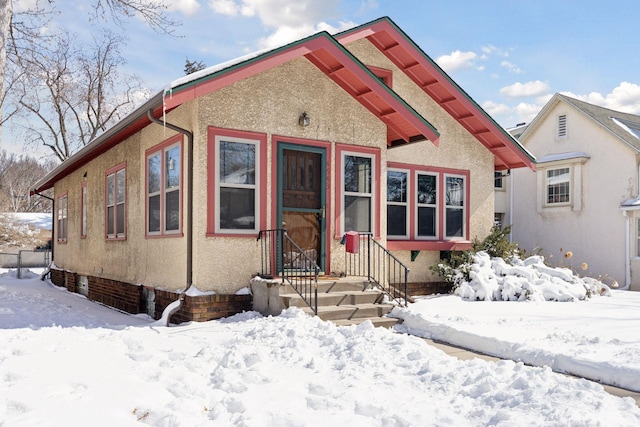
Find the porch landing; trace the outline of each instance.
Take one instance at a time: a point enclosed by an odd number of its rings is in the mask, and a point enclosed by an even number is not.
[[[374,288],[368,281],[358,278],[343,278],[323,277],[318,279],[318,317],[324,320],[331,321],[338,325],[345,326],[362,323],[368,319],[375,326],[390,328],[401,320],[384,316],[394,308],[392,304],[384,303],[384,293]],[[287,284],[280,294],[281,301],[284,308],[293,307],[298,307],[312,316],[313,311],[296,291]]]

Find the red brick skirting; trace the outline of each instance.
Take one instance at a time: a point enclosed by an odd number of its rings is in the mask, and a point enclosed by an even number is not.
[[[407,286],[408,287],[407,291],[409,295],[414,296],[424,295],[439,294],[446,294],[450,293],[452,289],[452,285],[448,283],[444,282],[426,282],[424,283],[408,283]]]
[[[170,320],[173,323],[179,323],[191,321],[207,321],[226,317],[246,311],[252,311],[252,295],[219,294],[212,295],[186,296],[182,306],[178,312],[174,314]],[[163,309],[172,302],[178,299],[179,295],[178,293],[161,290],[155,290],[155,318],[158,319],[162,316]]]
[[[148,288],[149,292],[144,292],[142,286],[100,277],[88,276],[88,299],[107,305],[132,314],[147,313],[147,306],[146,295],[155,295],[154,302],[155,309],[154,318],[159,319],[162,315],[164,308],[179,297],[178,293],[158,289]],[[173,323],[181,323],[191,321],[206,321],[230,316],[239,313],[252,310],[252,295],[227,295],[215,294],[212,295],[186,296],[182,308],[169,319]],[[71,292],[78,292],[78,273],[59,269],[50,269],[51,282],[56,286],[65,287]]]

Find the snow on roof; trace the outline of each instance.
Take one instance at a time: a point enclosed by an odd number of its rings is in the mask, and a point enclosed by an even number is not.
[[[546,163],[550,162],[567,160],[579,158],[584,158],[589,159],[590,157],[589,155],[583,152],[579,152],[575,152],[557,153],[547,155],[540,157],[537,161],[538,164],[542,163]]]

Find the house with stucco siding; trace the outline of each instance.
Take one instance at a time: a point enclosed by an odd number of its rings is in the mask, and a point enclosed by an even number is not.
[[[427,268],[439,261],[441,251],[468,248],[473,237],[485,237],[494,223],[494,171],[534,167],[535,159],[506,132],[391,20],[385,17],[335,35],[322,32],[272,50],[252,54],[178,79],[66,161],[35,185],[35,194],[53,187],[56,195],[53,282],[102,302],[133,313],[146,312],[157,317],[168,304],[179,298],[186,300],[180,319],[208,320],[251,308],[251,296],[243,292],[254,274],[264,272],[264,265],[279,265],[270,275],[281,276],[285,262],[290,270],[297,270],[294,260],[302,257],[324,276],[348,275],[345,236],[366,236],[410,273],[410,282],[423,283],[437,280]],[[276,230],[285,230],[291,248],[284,252]]]
[[[571,267],[579,273],[599,277],[606,283],[615,287],[640,290],[640,206],[638,195],[640,183],[640,116],[604,108],[560,94],[555,94],[519,137],[520,142],[537,157],[537,172],[517,170],[513,173],[512,231],[514,240],[529,252],[540,252],[552,263]],[[571,258],[566,257],[567,252],[571,252]]]

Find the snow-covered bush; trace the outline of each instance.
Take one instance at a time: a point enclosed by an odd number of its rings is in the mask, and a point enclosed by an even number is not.
[[[595,279],[576,275],[568,268],[547,266],[542,256],[533,256],[523,260],[516,257],[512,258],[510,265],[501,258],[492,258],[485,252],[481,251],[473,255],[471,263],[463,268],[468,271],[469,280],[458,280],[453,292],[463,298],[471,300],[490,300],[517,301],[532,300],[569,301],[584,300],[595,295],[610,295],[610,289],[603,283]]]

